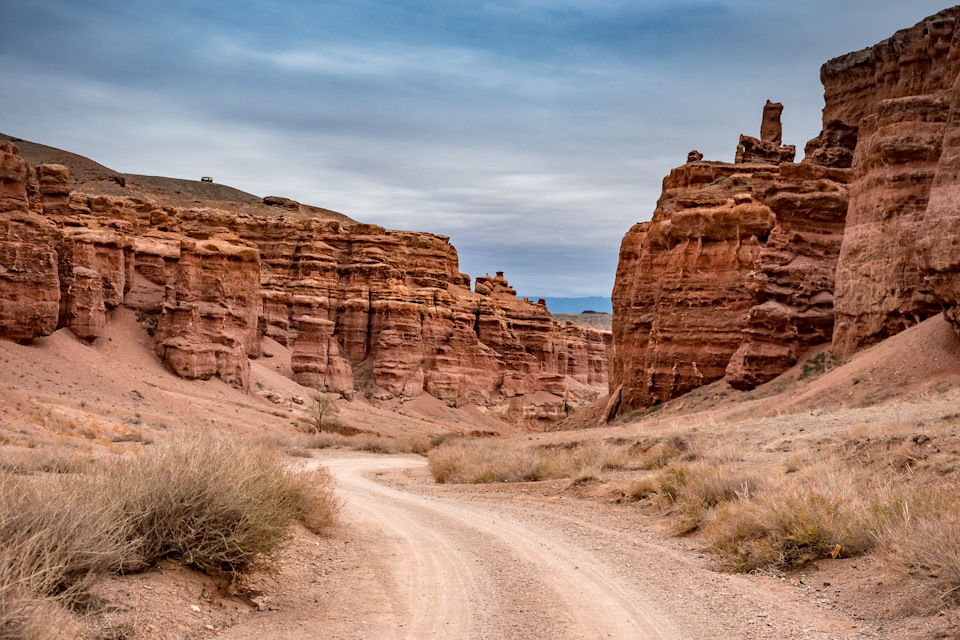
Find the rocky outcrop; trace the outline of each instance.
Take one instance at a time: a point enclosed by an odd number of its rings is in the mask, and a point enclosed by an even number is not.
[[[694,382],[685,368],[699,367],[705,353],[729,353],[729,332],[708,327],[701,319],[716,314],[713,309],[705,313],[693,301],[715,299],[736,300],[745,290],[753,297],[753,305],[730,304],[729,326],[742,324],[740,343],[726,367],[726,380],[735,387],[749,389],[782,373],[807,348],[832,340],[834,356],[844,357],[943,310],[960,325],[960,175],[960,6],[941,12],[871,48],[829,61],[820,71],[826,94],[822,133],[806,145],[803,164],[791,163],[790,147],[781,146],[780,104],[766,103],[760,139],[742,136],[734,165],[700,162],[695,154],[665,181],[663,196],[650,224],[635,226],[624,238],[614,295],[614,340],[611,376],[612,406],[619,400],[621,411],[671,398]],[[722,190],[721,174],[738,171],[743,193],[732,196],[767,207],[775,222],[768,236],[756,235],[759,245],[746,277],[732,277],[729,263],[708,266],[663,258],[663,228],[697,229],[689,236],[705,247],[703,229],[719,226],[717,212],[705,206],[710,193]],[[693,340],[681,338],[690,327],[699,327],[701,351],[690,347],[667,373],[658,354],[665,339],[678,354]],[[692,300],[687,306],[665,304],[665,289],[676,280],[686,280],[684,295]],[[684,221],[699,209],[709,214],[710,221],[691,226]],[[712,274],[689,274],[697,268],[714,270]],[[718,378],[715,368],[701,383]],[[743,170],[762,165],[766,170]],[[688,177],[677,182],[679,171]]]
[[[207,240],[182,239],[175,280],[168,292],[156,330],[156,351],[165,362],[176,374],[189,379],[207,379],[216,375],[231,385],[245,389],[249,388],[249,372],[248,353],[253,350],[257,335],[257,321],[260,305],[259,291],[260,261],[256,248],[235,238],[218,236]]]
[[[352,370],[348,361],[340,356],[338,342],[334,337],[335,323],[326,319],[302,316],[296,322],[296,336],[292,345],[291,364],[295,381],[306,386],[342,394],[348,398],[352,398],[354,388]]]
[[[120,305],[128,288],[133,265],[133,255],[132,248],[126,236],[109,229],[100,228],[66,227],[63,231],[63,239],[57,250],[61,293],[58,327],[68,327],[79,337],[90,340],[100,337],[106,321],[106,311]]]
[[[2,337],[26,340],[66,326],[83,340],[97,340],[109,320],[110,310],[121,304],[157,318],[155,351],[174,372],[186,378],[219,377],[240,389],[249,386],[249,357],[259,356],[261,338],[269,337],[290,348],[293,378],[306,386],[351,397],[357,391],[374,400],[407,400],[427,392],[452,406],[473,404],[513,422],[544,426],[600,396],[606,384],[609,334],[555,323],[543,303],[520,300],[503,275],[478,277],[475,292],[468,276],[459,272],[457,252],[445,236],[408,232],[311,215],[314,209],[284,198],[268,197],[258,215],[215,208],[182,209],[145,199],[69,192],[69,173],[64,167],[41,165],[32,172],[11,147],[4,147],[3,217],[0,224],[12,225],[7,246],[0,241]]]
[[[725,379],[736,389],[749,389],[774,378],[793,365],[801,354],[812,346],[831,340],[834,326],[834,293],[836,268],[844,235],[844,224],[849,198],[848,187],[852,174],[851,170],[831,168],[810,164],[781,164],[775,172],[764,172],[753,176],[751,186],[753,196],[771,209],[777,221],[761,250],[746,284],[755,302],[747,314],[740,345],[727,366]]]
[[[0,140],[0,337],[23,341],[52,333],[57,327],[59,315],[60,289],[56,249],[60,236],[58,229],[48,219],[32,210],[28,195],[28,186],[35,177],[26,162],[19,157],[17,145]]]
[[[739,348],[747,314],[754,302],[747,283],[776,220],[772,209],[752,196],[753,175],[771,171],[769,165],[690,162],[672,171],[664,181],[663,191],[651,223],[635,226],[624,238],[614,291],[613,343],[610,391],[620,390],[621,410],[663,402],[723,376],[732,355]]]

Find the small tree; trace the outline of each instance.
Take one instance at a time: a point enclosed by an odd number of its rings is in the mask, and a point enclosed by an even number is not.
[[[315,431],[318,433],[322,432],[325,424],[329,424],[332,420],[334,415],[339,412],[339,408],[336,402],[336,397],[331,394],[317,394],[313,396],[314,403],[311,414],[314,422]]]

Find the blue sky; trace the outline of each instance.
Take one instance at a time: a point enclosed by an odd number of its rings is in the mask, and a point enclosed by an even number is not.
[[[739,133],[757,135],[765,99],[784,102],[784,140],[799,147],[819,132],[822,97],[818,67],[829,58],[873,44],[947,6],[939,2],[894,0],[785,2],[772,0],[492,0],[212,1],[14,0],[0,25],[0,132],[80,153],[120,171],[196,179],[203,175],[259,195],[283,195],[388,227],[448,234],[460,253],[461,269],[473,276],[502,269],[523,296],[608,296],[613,282],[621,236],[634,223],[651,217],[664,175],[696,147],[709,159],[732,161]]]

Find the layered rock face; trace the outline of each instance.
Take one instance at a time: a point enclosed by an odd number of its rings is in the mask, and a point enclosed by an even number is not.
[[[872,48],[832,60],[822,70],[826,100],[824,123],[840,122],[846,127],[857,126],[857,143],[852,156],[854,174],[843,249],[837,275],[837,318],[834,351],[842,357],[898,332],[939,311],[941,307],[925,281],[923,261],[919,251],[920,229],[927,210],[934,178],[940,160],[946,125],[951,118],[952,89],[960,71],[956,24],[958,13],[956,7],[936,15]]]
[[[247,357],[257,340],[257,320],[260,306],[259,289],[260,263],[257,248],[229,236],[220,236],[205,240],[183,239],[174,283],[163,306],[156,332],[156,351],[179,376],[190,379],[207,379],[216,375],[232,385],[245,389],[249,388],[249,365]]]
[[[848,187],[852,171],[809,164],[780,164],[777,171],[755,174],[751,184],[754,197],[771,208],[776,222],[760,253],[746,284],[754,303],[747,313],[740,345],[727,365],[726,379],[735,388],[748,389],[774,378],[791,366],[806,349],[831,339],[834,323],[834,293],[836,268],[844,235],[844,223],[849,198]]]
[[[9,143],[3,143],[0,188],[0,266],[0,336],[24,341],[66,326],[80,338],[93,341],[101,335],[111,309],[123,305],[159,317],[155,333],[156,353],[182,378],[220,377],[236,387],[249,388],[249,357],[258,357],[263,336],[290,347],[293,376],[300,384],[350,397],[357,391],[377,400],[411,399],[427,392],[453,406],[474,404],[508,420],[533,426],[549,423],[599,396],[606,386],[610,333],[555,323],[544,304],[520,300],[503,275],[478,277],[475,291],[470,290],[470,278],[459,272],[457,252],[446,237],[301,215],[299,203],[276,197],[264,198],[269,215],[255,215],[211,208],[181,209],[142,199],[70,193],[67,169],[43,164],[32,171]]]
[[[834,355],[843,358],[942,310],[960,326],[960,145],[960,10],[960,6],[940,13],[874,47],[829,61],[820,71],[826,94],[822,133],[806,145],[803,164],[792,164],[791,148],[781,146],[780,104],[766,103],[760,139],[741,136],[734,165],[703,162],[692,152],[687,165],[670,173],[652,222],[636,226],[624,237],[614,294],[614,339],[610,389],[621,402],[620,411],[661,402],[700,384],[722,378],[717,365],[726,358],[725,377],[735,387],[747,390],[780,374],[809,347],[832,340]],[[718,240],[705,230],[722,226],[719,200],[727,198],[725,216],[738,231],[738,262],[703,262],[666,259],[664,247],[673,250],[695,240],[699,250]],[[773,221],[768,235],[755,233],[756,250],[743,232],[751,226],[732,206],[729,200],[766,206]],[[739,188],[726,192],[720,176],[735,174]],[[698,211],[710,219],[691,227],[684,222]],[[663,229],[681,239],[674,248],[664,241]],[[671,303],[669,287],[682,282],[682,290]],[[705,321],[727,313],[724,323]],[[700,305],[716,299],[706,313]]]
[[[0,337],[17,340],[27,340],[52,333],[56,329],[59,317],[60,291],[56,248],[61,237],[57,227],[41,215],[42,207],[28,200],[28,186],[33,195],[38,195],[35,175],[25,161],[20,158],[15,144],[0,141]]]
[[[748,310],[755,304],[746,285],[776,220],[773,211],[751,194],[754,175],[777,169],[769,165],[712,163],[693,161],[670,172],[651,223],[635,226],[624,239],[613,298],[613,354],[610,389],[620,393],[621,408],[626,409],[662,402],[724,376],[728,362],[740,344]]]

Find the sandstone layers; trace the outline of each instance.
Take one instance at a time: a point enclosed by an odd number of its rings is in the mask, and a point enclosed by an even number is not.
[[[960,6],[935,15],[871,48],[829,61],[820,71],[826,94],[822,133],[806,145],[803,163],[793,164],[793,148],[782,146],[779,118],[783,106],[767,102],[759,139],[741,135],[734,163],[704,162],[696,151],[664,180],[663,192],[651,222],[636,225],[624,236],[614,293],[614,338],[610,385],[620,412],[665,401],[722,377],[736,388],[749,389],[784,372],[809,347],[832,341],[833,355],[843,358],[942,310],[960,327],[960,27]]]
[[[610,333],[554,322],[544,304],[519,300],[503,275],[479,277],[472,292],[469,277],[459,272],[457,252],[445,236],[398,231],[298,213],[300,204],[277,196],[263,199],[270,212],[257,215],[214,208],[185,209],[142,198],[71,193],[69,173],[64,166],[43,164],[30,168],[12,143],[0,141],[0,337],[26,341],[66,326],[84,340],[97,340],[112,308],[123,305],[157,318],[155,351],[177,375],[188,378],[220,377],[238,388],[249,388],[249,358],[260,356],[264,336],[291,348],[293,377],[303,385],[352,397],[356,390],[376,400],[409,399],[428,393],[452,406],[477,405],[510,421],[534,426],[563,418],[570,411],[596,398],[606,385]]]

